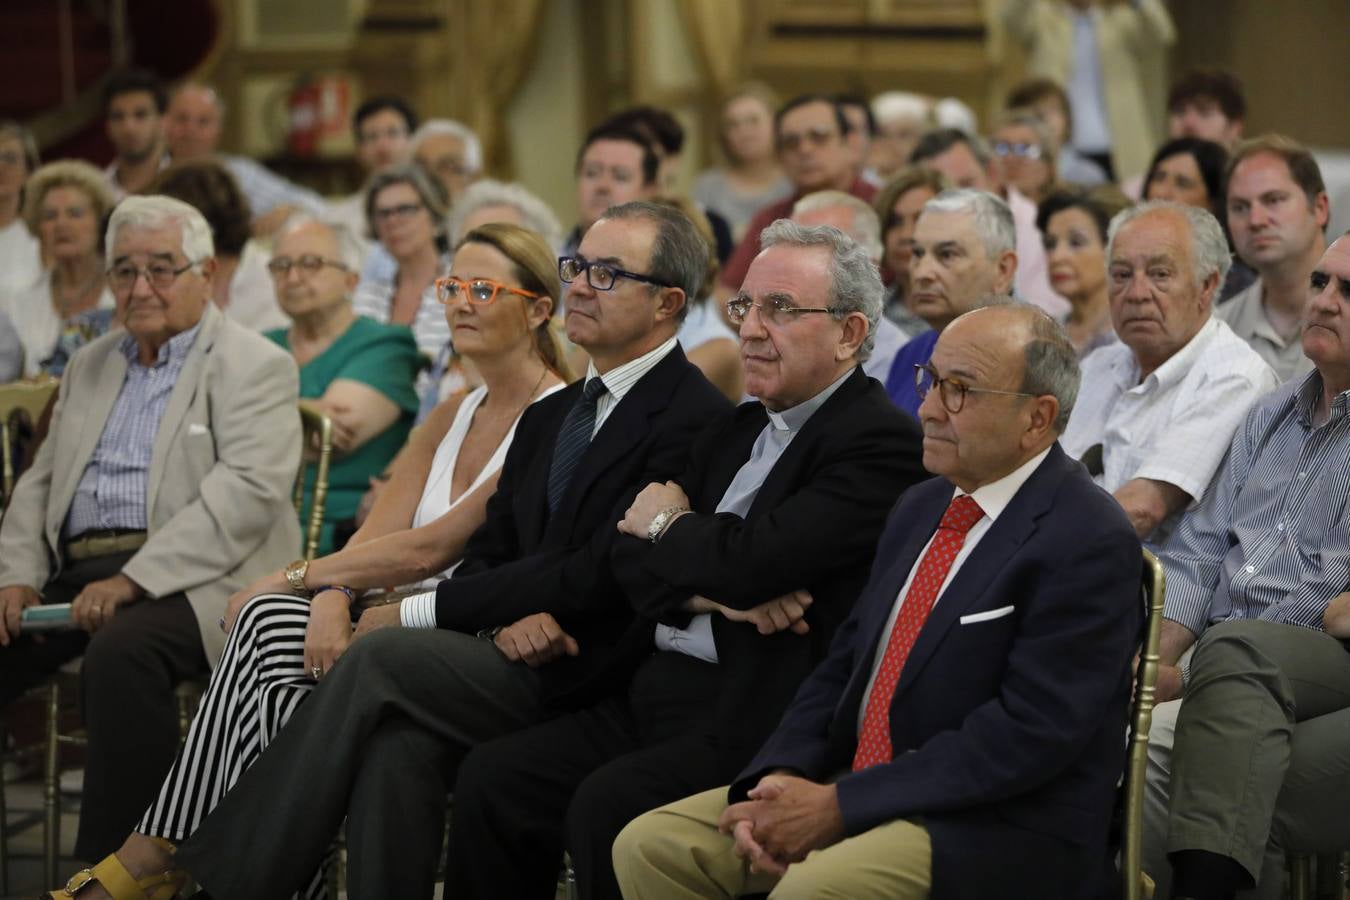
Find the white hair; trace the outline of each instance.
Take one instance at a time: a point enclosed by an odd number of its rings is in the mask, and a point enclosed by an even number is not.
[[[491,206],[508,206],[520,213],[523,226],[539,234],[552,249],[557,249],[563,244],[562,227],[556,216],[546,203],[519,183],[506,183],[491,179],[482,179],[468,186],[453,205],[447,218],[447,231],[452,248],[463,238],[463,225],[470,215],[480,209]]]
[[[973,216],[977,234],[989,260],[997,259],[1003,252],[1016,251],[1016,232],[1013,216],[1009,207],[1002,199],[988,192],[969,188],[945,190],[925,203],[920,216],[929,212],[946,213],[965,213]]]
[[[955,128],[972,135],[977,134],[979,130],[976,116],[971,108],[961,100],[951,97],[939,99],[933,106],[933,119],[937,128]]]
[[[886,91],[875,96],[871,102],[872,115],[879,125],[894,122],[915,121],[927,127],[931,120],[932,104],[930,99],[915,93],[900,91]]]
[[[777,245],[818,246],[829,248],[831,256],[828,268],[830,285],[828,305],[862,313],[868,321],[868,333],[855,355],[858,362],[864,362],[870,357],[874,344],[877,325],[881,315],[885,290],[876,265],[852,238],[830,225],[804,226],[787,219],[778,219],[762,231],[760,245],[762,250]]]
[[[1222,287],[1231,266],[1231,256],[1223,230],[1215,217],[1205,209],[1170,201],[1148,201],[1122,210],[1113,217],[1108,228],[1106,254],[1108,267],[1113,254],[1114,242],[1121,228],[1139,217],[1156,211],[1171,211],[1183,217],[1189,226],[1196,288],[1202,287],[1207,277],[1217,275],[1218,286]]]
[[[364,263],[365,253],[361,244],[350,228],[340,222],[324,220],[310,215],[301,213],[289,217],[277,234],[277,239],[307,225],[317,224],[329,230],[333,237],[337,247],[338,259],[348,271],[361,274]]]
[[[447,136],[460,140],[464,146],[464,163],[470,174],[476,174],[481,171],[482,161],[481,142],[476,133],[467,126],[457,121],[448,119],[431,119],[422,123],[413,134],[410,140],[410,154],[415,155],[422,142],[427,138],[433,136]]]
[[[872,206],[851,194],[836,190],[822,190],[806,195],[796,201],[791,212],[794,218],[800,214],[838,208],[845,208],[852,214],[851,223],[846,233],[865,251],[873,262],[879,262],[883,254],[880,221]]]
[[[215,255],[214,243],[210,226],[198,210],[181,200],[161,195],[138,196],[134,195],[123,199],[113,210],[105,234],[105,246],[110,259],[117,236],[122,229],[151,230],[177,226],[181,233],[181,249],[184,255],[195,264]]]

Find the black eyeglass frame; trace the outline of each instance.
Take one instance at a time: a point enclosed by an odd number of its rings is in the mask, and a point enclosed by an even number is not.
[[[618,268],[608,263],[587,260],[580,256],[564,256],[558,258],[558,269],[560,280],[566,284],[571,284],[584,272],[587,283],[593,290],[606,292],[613,290],[616,280],[620,277],[663,288],[677,288],[678,286],[651,276]],[[594,282],[592,272],[597,268],[612,273],[609,284],[603,287]],[[578,270],[570,277],[566,276],[565,269],[569,263],[577,266]]]

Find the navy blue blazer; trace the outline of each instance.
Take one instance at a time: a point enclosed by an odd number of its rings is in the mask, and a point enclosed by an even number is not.
[[[1124,763],[1131,665],[1142,625],[1140,545],[1122,509],[1055,445],[977,545],[930,614],[902,671],[889,712],[894,761],[841,777],[836,784],[846,832],[852,836],[897,818],[920,820],[931,835],[933,898],[1087,897],[1103,858],[1115,787]],[[776,730],[729,792],[735,803],[768,771],[784,767],[821,781],[850,768],[856,746],[859,711],[883,630],[900,589],[952,498],[953,486],[939,477],[906,491],[890,515],[865,589],[822,663],[805,682]],[[962,616],[1007,608],[1012,612],[963,625]]]

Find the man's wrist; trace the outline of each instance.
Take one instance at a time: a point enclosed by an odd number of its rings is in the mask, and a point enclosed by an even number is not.
[[[658,543],[670,529],[673,524],[680,518],[693,512],[688,507],[671,507],[659,512],[649,529],[649,537],[653,543]]]
[[[399,618],[401,626],[408,628],[420,628],[424,629],[437,627],[436,612],[436,591],[430,591],[405,597],[400,603]]]

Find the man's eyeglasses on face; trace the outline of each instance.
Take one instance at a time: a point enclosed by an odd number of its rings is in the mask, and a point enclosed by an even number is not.
[[[0,165],[13,167],[17,167],[24,162],[24,158],[21,153],[13,151],[0,152]]]
[[[342,263],[312,254],[304,254],[297,258],[285,256],[274,257],[267,263],[267,267],[274,278],[284,278],[293,268],[297,268],[307,276],[315,274],[327,265],[342,271],[348,271],[348,267]]]
[[[929,365],[915,364],[915,383],[916,391],[921,401],[925,399],[934,386],[938,387],[940,400],[944,408],[953,415],[958,413],[962,410],[968,394],[987,394],[1024,397],[1034,397],[1038,395],[1029,393],[970,387],[959,381],[942,377]]]
[[[562,282],[572,284],[584,271],[588,285],[593,289],[599,291],[608,291],[613,289],[617,278],[625,278],[660,287],[672,288],[674,285],[650,276],[621,269],[605,263],[591,261],[578,257],[560,257],[559,262],[559,275]]]
[[[462,297],[467,297],[471,304],[485,306],[492,304],[501,291],[532,299],[542,297],[542,294],[510,286],[488,279],[477,279],[467,280],[452,276],[437,279],[435,283],[438,300],[443,304],[457,303]]]
[[[1042,156],[1042,150],[1038,145],[1025,143],[1000,141],[994,144],[993,150],[995,154],[1001,157],[1013,156],[1033,160],[1039,160]]]
[[[375,208],[373,217],[379,222],[385,222],[393,220],[407,220],[424,208],[421,204],[408,203],[384,208]]]
[[[761,320],[770,325],[781,325],[794,320],[801,314],[812,313],[826,313],[834,315],[842,315],[850,311],[842,307],[802,307],[793,305],[791,301],[783,297],[774,297],[763,303],[755,303],[748,297],[742,296],[729,301],[726,306],[729,318],[733,323],[738,325],[744,322],[749,315],[751,308],[758,309]]]
[[[161,291],[169,289],[180,275],[196,265],[201,261],[191,261],[177,269],[169,262],[155,262],[142,269],[129,262],[120,263],[107,271],[106,275],[109,286],[116,293],[125,293],[131,290],[137,278],[142,276],[153,289]]]

